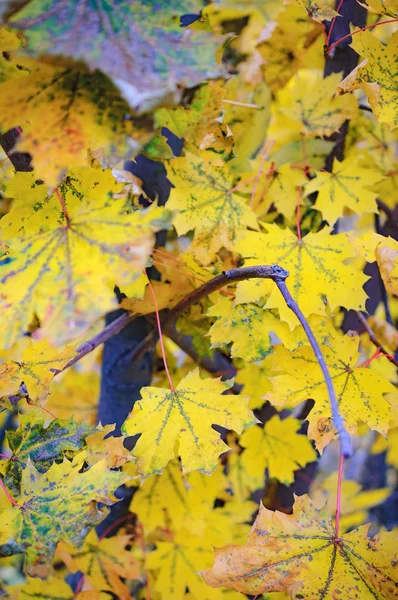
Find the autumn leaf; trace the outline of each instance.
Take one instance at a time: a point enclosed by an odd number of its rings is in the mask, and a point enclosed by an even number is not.
[[[0,364],[0,395],[8,395],[17,393],[21,384],[24,383],[30,399],[35,400],[39,397],[41,401],[47,396],[49,387],[54,375],[52,369],[61,369],[75,354],[75,348],[70,346],[65,348],[61,347],[56,348],[50,345],[47,340],[30,340],[18,360],[10,360]]]
[[[398,12],[398,4],[397,0],[366,0],[366,2],[359,2],[360,5],[365,7],[368,11],[380,14],[384,14],[392,17],[396,17]]]
[[[131,535],[120,535],[109,538],[99,539],[94,529],[88,535],[81,549],[77,549],[65,542],[60,542],[57,547],[56,557],[61,559],[72,573],[80,571],[84,574],[86,586],[88,581],[91,587],[98,591],[109,591],[113,593],[121,600],[130,600],[131,596],[128,588],[119,578],[140,579],[140,564],[131,549],[127,551],[126,547],[131,541]]]
[[[369,510],[385,501],[391,493],[391,489],[387,488],[363,490],[357,481],[349,480],[343,480],[341,486],[341,491],[340,495],[341,507],[340,525],[341,531],[348,531],[365,523],[367,519]],[[333,473],[322,481],[319,477],[314,480],[311,486],[309,494],[313,502],[318,505],[326,500],[329,510],[332,515],[336,515],[336,504],[338,496],[337,492],[338,482],[338,473]]]
[[[217,550],[213,568],[203,573],[205,581],[214,587],[228,587],[250,595],[287,590],[293,597],[310,599],[343,597],[352,598],[390,598],[394,596],[397,583],[394,579],[396,555],[396,533],[384,532],[372,538],[367,536],[368,526],[364,526],[337,538],[329,512],[326,508],[317,508],[306,495],[295,498],[294,513],[290,515],[269,510],[260,505],[260,510],[245,546],[228,546]]]
[[[95,430],[91,434],[87,436],[85,448],[79,455],[79,459],[83,460],[89,465],[95,464],[97,461],[105,459],[109,468],[114,469],[119,468],[127,462],[133,461],[133,457],[124,445],[125,436],[120,436],[110,435],[115,431],[116,424],[110,424],[103,426],[100,423]]]
[[[95,425],[96,421],[98,405],[98,398],[100,386],[100,379],[98,374],[94,372],[88,373],[82,373],[73,368],[67,370],[62,378],[55,378],[51,384],[50,389],[50,394],[47,398],[44,406],[62,419],[67,419],[73,417],[80,423],[84,423],[88,425]]]
[[[74,0],[67,4],[60,0],[32,0],[11,19],[10,23],[23,30],[28,42],[28,52],[35,54],[63,55],[86,62],[92,70],[100,69],[113,80],[134,109],[147,110],[168,100],[179,98],[178,86],[192,87],[200,83],[203,79],[219,77],[222,70],[216,59],[216,52],[223,38],[208,32],[181,28],[179,17],[187,13],[195,14],[201,11],[203,4],[200,0],[176,0],[160,6],[153,0],[144,0],[132,4],[125,0],[112,0],[104,7],[92,4],[90,0]]]
[[[358,421],[364,421],[371,428],[384,434],[388,431],[391,409],[390,404],[383,395],[394,391],[394,387],[387,379],[368,368],[358,366],[360,355],[358,349],[359,341],[358,337],[342,336],[334,338],[330,336],[323,340],[322,349],[335,389],[340,412],[348,429],[355,432]],[[273,387],[272,391],[266,393],[265,397],[276,406],[295,406],[310,397],[316,402],[308,417],[309,423],[308,437],[315,440],[317,449],[321,451],[335,436],[335,432],[331,425],[331,412],[326,387],[319,364],[309,346],[300,347],[291,353],[280,345],[275,347],[272,355],[267,359],[268,367],[274,366],[278,372],[271,380]]]
[[[185,595],[185,589],[188,588],[197,600],[216,600],[222,597],[218,594],[214,596],[214,590],[208,588],[198,573],[201,569],[211,565],[212,559],[212,546],[198,536],[193,535],[187,530],[182,530],[174,535],[173,541],[158,541],[156,550],[149,555],[146,562],[147,569],[158,572],[154,589],[164,599],[182,600]]]
[[[227,165],[222,167],[214,166],[203,157],[199,157],[187,152],[185,157],[177,158],[170,161],[168,168],[168,176],[174,185],[167,205],[170,210],[176,211],[173,222],[178,234],[182,235],[191,230],[195,230],[193,243],[191,250],[202,264],[209,264],[222,247],[232,250],[237,240],[242,237],[247,227],[257,229],[257,221],[255,215],[247,204],[244,198],[233,192],[233,176],[229,173]]]
[[[271,336],[272,332],[278,333],[280,326],[280,321],[271,311],[267,311],[253,304],[241,304],[235,305],[227,298],[222,298],[206,312],[211,317],[218,317],[216,321],[211,327],[208,334],[211,340],[212,348],[223,346],[232,341],[231,357],[241,357],[250,362],[263,359],[272,349]]]
[[[318,46],[322,43],[322,26],[308,19],[303,19],[303,9],[297,4],[290,3],[282,5],[283,11],[280,15],[274,28],[262,32],[262,43],[258,46],[258,50],[265,61],[263,69],[265,81],[270,87],[275,92],[285,85],[298,69],[306,67],[309,59],[313,68],[323,68],[323,58],[320,54]],[[313,63],[318,59],[319,64]]]
[[[285,485],[290,485],[294,480],[294,472],[308,463],[315,461],[317,456],[306,436],[297,433],[301,425],[300,421],[291,417],[281,420],[279,416],[275,415],[265,424],[264,428],[254,426],[245,430],[239,440],[239,444],[244,448],[242,455],[242,468],[247,471],[249,477],[255,478],[256,473],[263,476],[266,469],[270,478],[275,478]]]
[[[321,211],[324,219],[332,226],[344,213],[344,209],[348,208],[357,213],[371,212],[378,213],[376,201],[377,194],[369,189],[377,183],[383,177],[379,172],[359,165],[358,157],[351,157],[340,162],[334,161],[332,173],[322,172],[317,172],[315,177],[305,187],[305,194],[309,195],[316,191],[318,192],[314,207]]]
[[[39,415],[37,410],[26,415],[20,415],[20,424],[17,430],[7,432],[7,439],[11,455],[6,465],[0,467],[4,476],[4,484],[11,489],[18,491],[23,471],[30,459],[39,473],[45,473],[54,462],[62,460],[66,452],[76,454],[85,444],[86,437],[96,429],[77,422],[72,419],[55,419],[45,428],[43,418]]]
[[[305,9],[309,17],[316,21],[321,22],[325,20],[332,20],[334,17],[339,16],[339,13],[334,10],[331,6],[329,0],[296,0],[297,3]]]
[[[32,154],[36,178],[41,179],[51,186],[55,186],[68,169],[79,167],[86,162],[89,151],[95,152],[104,166],[112,165],[124,158],[128,158],[152,137],[152,122],[147,118],[137,118],[109,80],[100,72],[89,73],[83,69],[73,70],[68,66],[50,64],[42,61],[14,58],[16,75],[11,77],[7,70],[0,79],[0,126],[0,132],[18,126],[22,128],[22,134],[17,145],[18,150]],[[50,102],[51,110],[47,110]]]
[[[3,512],[0,517],[1,529],[7,532],[8,540],[14,541],[25,553],[27,571],[31,572],[37,566],[46,564],[52,559],[57,543],[62,539],[75,545],[80,545],[87,533],[87,528],[92,527],[103,519],[107,513],[106,508],[99,508],[92,502],[95,500],[109,506],[116,501],[111,492],[124,483],[128,477],[122,473],[108,471],[105,460],[98,462],[87,471],[80,473],[81,463],[72,463],[65,459],[62,463],[52,465],[46,473],[41,474],[36,470],[32,461],[28,460],[26,467],[22,473],[20,497],[18,499],[18,505]]]
[[[326,227],[315,233],[310,232],[300,240],[289,229],[282,229],[275,224],[265,226],[267,233],[247,232],[245,238],[235,244],[235,249],[246,258],[245,265],[277,263],[289,271],[290,275],[286,282],[292,295],[305,315],[325,314],[325,305],[322,297],[326,297],[332,311],[341,306],[359,309],[363,309],[366,295],[362,288],[367,279],[361,271],[345,263],[345,259],[355,256],[356,253],[345,234],[330,235],[330,229]],[[291,328],[297,325],[296,317],[286,306],[276,286],[265,306],[267,308],[278,308],[281,319],[288,322]]]
[[[62,579],[55,576],[50,576],[44,581],[41,579],[28,576],[25,583],[16,585],[8,586],[7,589],[8,594],[7,597],[11,600],[56,600],[74,600],[75,596],[73,591],[69,585]]]
[[[346,92],[360,88],[364,90],[377,120],[382,123],[387,123],[391,129],[398,125],[398,113],[397,109],[398,95],[398,89],[394,75],[393,65],[395,64],[397,54],[398,34],[394,33],[386,46],[379,41],[370,31],[362,31],[352,38],[351,47],[361,56],[366,58],[341,82],[339,87],[341,91]]]
[[[184,475],[178,461],[171,461],[160,475],[155,475],[146,479],[135,493],[130,506],[130,511],[136,513],[147,535],[158,528],[169,529],[176,531],[185,528],[197,535],[203,535],[207,519],[213,508],[216,498],[224,497],[224,491],[226,487],[226,480],[220,466],[210,475],[208,475],[193,471]]]
[[[47,188],[31,174],[19,173],[7,187],[15,197],[12,209],[1,221],[1,229],[10,249],[9,259],[0,263],[2,290],[2,316],[1,321],[4,343],[9,346],[16,336],[26,330],[33,311],[43,320],[57,318],[59,335],[68,336],[68,327],[75,336],[93,320],[113,305],[113,285],[130,281],[141,274],[153,243],[154,233],[161,225],[165,211],[155,206],[146,210],[126,211],[123,199],[114,200],[109,195],[118,188],[110,172],[82,167],[71,173],[51,196],[47,195]]]
[[[225,105],[222,104],[222,100],[226,94],[226,90],[220,81],[215,81],[200,86],[193,96],[191,103],[187,106],[179,106],[171,108],[162,107],[157,110],[155,114],[155,124],[158,128],[166,127],[177,136],[184,139],[184,145],[185,149],[195,153],[201,149],[214,146],[217,139],[221,133],[221,124],[217,121],[221,116]]]
[[[134,449],[133,454],[137,459],[137,467],[140,474],[144,477],[160,472],[170,461],[180,455],[184,473],[194,470],[200,470],[207,473],[212,472],[216,466],[218,456],[228,448],[211,426],[215,424],[240,432],[245,427],[257,421],[247,407],[248,398],[244,396],[221,395],[232,386],[232,381],[221,381],[221,379],[200,379],[199,369],[195,369],[183,378],[174,391],[160,388],[146,387],[141,390],[142,399],[136,402],[131,414],[125,422],[123,427],[127,435],[142,434]]]
[[[392,238],[385,238],[377,247],[375,251],[377,261],[383,281],[388,291],[396,295],[398,294],[398,242]]]
[[[340,81],[340,74],[333,74],[324,79],[320,70],[300,69],[277,95],[277,102],[274,107],[274,116],[271,122],[269,133],[270,138],[277,140],[278,146],[290,141],[301,134],[305,136],[328,136],[338,130],[345,120],[355,117],[357,112],[357,103],[354,97],[350,95],[342,96],[336,96],[336,89]]]

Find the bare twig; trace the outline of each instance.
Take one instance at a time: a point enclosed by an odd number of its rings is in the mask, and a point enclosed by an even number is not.
[[[261,265],[257,266],[241,267],[225,271],[207,282],[186,296],[174,307],[166,313],[160,325],[167,334],[167,328],[176,322],[179,316],[200,300],[229,283],[247,280],[252,278],[271,279],[276,283],[287,305],[295,314],[307,335],[323,374],[328,392],[333,421],[339,437],[342,455],[346,458],[352,457],[352,449],[351,438],[346,430],[340,413],[334,388],[327,365],[317,341],[306,319],[291,295],[284,280],[290,275],[288,271],[277,265]],[[83,356],[124,328],[133,317],[127,312],[114,321],[99,334],[81,346],[79,354],[66,364],[63,370],[76,363]],[[153,343],[156,333],[151,333],[143,341],[138,350],[130,359],[135,361],[137,354],[143,352],[149,343]]]
[[[388,360],[398,368],[398,362],[394,356],[384,348],[380,342],[377,339],[366,318],[360,311],[356,311],[356,314],[360,322],[368,334],[370,339],[375,346],[380,349],[380,352],[385,355]]]
[[[276,284],[282,295],[287,305],[295,314],[302,326],[306,334],[315,354],[317,360],[323,373],[327,388],[331,407],[333,422],[338,434],[340,443],[341,451],[345,459],[352,457],[353,451],[351,439],[345,428],[343,420],[340,413],[336,396],[333,384],[327,365],[317,341],[306,319],[297,304],[292,297],[286,285],[285,280],[276,280]]]

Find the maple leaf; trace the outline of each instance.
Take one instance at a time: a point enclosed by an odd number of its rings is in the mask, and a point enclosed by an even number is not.
[[[290,485],[294,480],[294,472],[308,463],[315,461],[317,456],[306,436],[297,433],[302,423],[296,419],[290,418],[281,420],[278,415],[274,415],[263,428],[255,426],[245,430],[240,438],[239,443],[244,449],[241,460],[243,469],[247,470],[248,475],[254,479],[257,473],[264,478],[264,472],[267,468],[269,478],[275,478],[285,485]]]
[[[370,509],[385,501],[387,497],[391,494],[391,489],[387,488],[363,490],[358,482],[351,480],[343,480],[341,486],[340,500],[341,502],[340,527],[342,531],[348,531],[365,523]],[[319,477],[314,480],[310,489],[310,495],[314,503],[318,505],[326,500],[329,510],[332,515],[336,515],[336,503],[339,496],[337,492],[338,486],[338,473],[333,473],[321,482]]]
[[[346,119],[356,118],[357,110],[357,103],[354,97],[350,95],[342,96],[336,96],[336,89],[340,81],[340,74],[333,74],[324,79],[320,70],[300,69],[291,79],[284,88],[277,93],[277,101],[274,107],[274,114],[269,131],[269,136],[281,145],[293,139],[301,134],[305,136],[328,136],[337,131]]]
[[[331,6],[329,0],[296,0],[297,3],[305,9],[309,17],[316,21],[321,23],[325,20],[332,20],[334,17],[339,16],[339,13],[334,10]]]
[[[185,375],[174,391],[152,387],[144,387],[141,391],[142,400],[136,402],[132,412],[125,422],[123,428],[127,435],[142,434],[133,451],[133,455],[137,457],[137,466],[139,473],[146,477],[154,473],[158,473],[177,455],[181,456],[184,473],[194,470],[199,470],[209,473],[216,467],[218,456],[228,448],[211,427],[213,423],[240,433],[244,427],[257,422],[247,406],[249,398],[244,396],[221,395],[232,386],[232,381],[221,381],[221,379],[201,379],[198,368]]]
[[[366,3],[357,1],[364,7],[369,11],[379,14],[384,14],[392,17],[396,17],[398,12],[398,4],[397,0],[366,0]]]
[[[377,261],[383,281],[388,291],[396,295],[398,294],[398,242],[392,238],[385,238],[377,247],[375,251]]]
[[[203,157],[187,153],[185,157],[173,159],[169,163],[167,172],[170,179],[175,187],[171,191],[167,206],[171,210],[176,211],[173,222],[178,234],[181,235],[195,229],[193,244],[191,250],[202,264],[208,264],[214,259],[217,252],[223,247],[233,250],[236,242],[244,233],[247,227],[257,229],[257,220],[255,215],[247,204],[244,198],[233,192],[233,177],[228,170],[228,166],[218,167],[213,165]]]
[[[395,76],[392,67],[395,63],[398,49],[398,33],[393,34],[387,46],[383,45],[370,31],[362,31],[352,38],[351,47],[361,56],[367,57],[338,85],[341,91],[346,92],[360,88],[364,90],[377,120],[382,123],[387,123],[392,129],[398,125],[398,89]]]
[[[158,128],[166,127],[177,136],[184,139],[184,148],[191,152],[196,153],[204,147],[213,146],[221,131],[221,125],[216,119],[220,118],[224,108],[222,100],[227,92],[221,82],[215,81],[200,86],[195,93],[189,106],[179,106],[172,108],[167,108],[163,107],[158,109],[155,114],[155,124]]]
[[[55,187],[66,170],[84,164],[89,150],[95,151],[105,165],[119,161],[124,157],[129,157],[152,137],[152,124],[149,118],[136,118],[127,103],[121,98],[119,92],[104,75],[97,71],[91,74],[83,70],[72,70],[69,66],[49,64],[41,61],[15,59],[17,76],[11,77],[5,73],[0,84],[0,132],[19,126],[23,129],[17,145],[18,150],[32,154],[36,177]]]
[[[150,572],[154,570],[158,572],[154,589],[164,599],[182,600],[185,596],[185,590],[187,586],[195,599],[214,600],[221,598],[218,594],[214,596],[214,591],[206,585],[198,573],[201,569],[211,565],[212,559],[212,546],[200,537],[193,535],[187,530],[182,530],[174,534],[174,538],[172,542],[158,541],[156,551],[150,553],[146,561],[146,567]]]
[[[129,479],[125,474],[109,471],[104,460],[98,462],[87,471],[80,473],[81,463],[72,463],[65,459],[62,463],[52,465],[46,473],[40,474],[35,468],[32,461],[28,460],[26,467],[22,473],[20,495],[17,506],[4,511],[0,516],[1,530],[7,532],[7,543],[13,541],[25,552],[26,568],[30,573],[37,567],[42,567],[52,559],[58,542],[64,540],[78,546],[87,535],[87,529],[101,521],[106,515],[106,509],[96,507],[94,500],[109,505],[117,501],[110,493]]]
[[[363,420],[371,428],[384,434],[388,431],[391,408],[389,403],[383,395],[394,391],[394,387],[386,378],[367,368],[356,366],[360,355],[358,349],[359,341],[357,337],[344,336],[334,337],[330,336],[323,340],[322,349],[335,389],[340,412],[348,429],[355,430],[358,422]],[[331,412],[326,388],[320,367],[314,356],[311,348],[307,346],[301,347],[291,353],[280,345],[275,347],[272,355],[266,359],[269,367],[273,365],[276,370],[284,372],[271,377],[273,389],[264,396],[276,406],[288,405],[294,406],[311,397],[316,403],[308,416],[309,424],[308,436],[315,440],[317,449],[321,451],[335,436],[335,432],[331,425]]]
[[[384,532],[373,538],[367,536],[368,526],[364,526],[337,538],[328,509],[316,507],[306,495],[295,499],[294,511],[292,515],[266,509],[262,504],[245,546],[228,546],[216,550],[215,563],[212,569],[203,573],[205,581],[214,587],[228,587],[247,594],[254,595],[266,592],[287,590],[294,598],[302,597],[310,599],[343,597],[352,598],[389,598],[394,596],[397,584],[394,579],[396,555],[396,532]]]
[[[25,415],[20,415],[20,426],[15,432],[7,431],[7,439],[11,455],[5,466],[1,465],[1,469],[4,475],[4,482],[6,486],[18,491],[22,473],[30,459],[39,473],[45,473],[56,460],[62,460],[65,452],[77,453],[85,444],[85,438],[96,429],[74,421],[73,418],[64,420],[55,419],[45,428],[43,419],[35,411]]]
[[[241,357],[250,362],[263,359],[271,350],[271,332],[278,334],[280,327],[280,320],[270,311],[266,311],[254,304],[241,304],[235,305],[227,298],[222,298],[206,312],[211,317],[219,317],[211,327],[208,334],[211,338],[212,348],[220,347],[232,341],[231,357]]]
[[[147,535],[158,528],[169,529],[176,531],[184,528],[197,535],[203,535],[207,519],[213,508],[215,500],[224,496],[224,491],[226,487],[226,480],[220,467],[216,468],[210,476],[194,471],[183,475],[181,467],[178,461],[171,461],[160,475],[153,476],[145,480],[134,495],[130,507],[130,511],[136,513]]]
[[[62,579],[55,576],[50,576],[44,581],[39,578],[28,577],[24,583],[7,587],[7,597],[11,600],[54,600],[55,598],[58,600],[74,600],[75,596],[73,591],[69,585]]]
[[[102,427],[100,423],[94,432],[89,435],[86,439],[86,444],[84,449],[78,458],[90,465],[95,464],[98,460],[106,459],[108,467],[112,469],[119,468],[127,462],[133,461],[133,457],[124,445],[125,436],[121,436],[109,435],[115,430],[116,424],[109,424]]]
[[[306,316],[325,313],[325,305],[321,297],[326,297],[332,311],[339,306],[362,310],[367,296],[362,288],[366,280],[362,272],[350,265],[345,264],[344,260],[357,254],[345,234],[330,236],[330,228],[326,227],[317,233],[310,232],[300,240],[289,229],[281,229],[276,223],[265,227],[268,234],[252,232],[247,232],[245,238],[235,244],[235,250],[250,260],[245,260],[246,265],[277,263],[290,272],[287,282],[290,292],[302,311]],[[266,304],[266,308],[278,308],[281,319],[288,322],[292,329],[298,324],[294,315],[286,306],[278,290],[275,288]]]
[[[2,314],[1,321],[5,344],[10,345],[16,336],[26,330],[33,311],[43,320],[56,318],[59,327],[58,336],[67,335],[68,328],[73,329],[74,336],[91,321],[110,308],[114,302],[112,289],[115,282],[121,285],[140,275],[147,259],[154,237],[154,232],[160,227],[164,212],[159,206],[127,213],[123,200],[114,200],[109,195],[118,188],[110,172],[82,167],[71,172],[55,192],[50,197],[33,174],[19,173],[7,187],[16,195],[12,209],[1,221],[1,228],[10,248],[9,260],[0,262],[0,274],[2,286]],[[92,301],[94,289],[96,302]]]
[[[140,566],[138,561],[131,550],[125,550],[132,538],[128,535],[120,535],[100,540],[93,529],[87,536],[81,549],[77,549],[65,542],[60,542],[57,547],[56,556],[61,559],[72,573],[80,571],[84,574],[86,586],[87,579],[92,588],[99,591],[111,591],[121,600],[130,600],[131,596],[128,587],[121,581],[120,577],[131,579],[140,579]]]
[[[272,389],[272,385],[269,378],[270,373],[264,367],[263,363],[250,363],[248,364],[244,364],[238,371],[236,377],[236,382],[243,385],[244,394],[250,396],[249,407],[253,410],[256,408],[261,408],[265,401],[262,396],[268,391]]]
[[[30,398],[35,401],[39,397],[41,401],[47,396],[50,383],[52,381],[54,374],[51,369],[61,369],[75,354],[75,348],[71,347],[61,347],[55,348],[49,344],[47,340],[29,340],[28,346],[27,344],[18,360],[8,360],[0,365],[0,395],[7,395],[17,393],[21,384],[24,383]]]
[[[126,0],[111,0],[103,7],[88,0],[73,0],[66,4],[61,0],[32,0],[11,18],[10,24],[22,29],[28,41],[28,51],[34,54],[44,54],[68,56],[86,62],[92,70],[99,69],[108,75],[120,89],[131,106],[135,109],[147,110],[168,100],[179,97],[178,86],[193,87],[204,79],[219,77],[223,69],[216,63],[216,52],[223,39],[210,32],[180,28],[179,16],[188,13],[195,14],[201,11],[203,4],[200,0],[176,0],[160,6],[153,0],[143,0],[132,4]]]
[[[80,423],[85,423],[88,425],[95,425],[96,421],[98,406],[98,399],[100,387],[100,379],[98,374],[94,372],[88,373],[83,373],[71,368],[66,371],[64,377],[54,379],[50,387],[50,394],[47,398],[44,406],[53,412],[61,419],[67,419],[73,416]]]
[[[319,191],[315,203],[315,208],[321,211],[323,218],[333,225],[343,214],[346,207],[357,213],[371,212],[378,213],[376,201],[377,194],[367,188],[376,184],[382,177],[379,171],[359,166],[358,157],[351,157],[340,162],[334,161],[332,173],[322,172],[317,172],[316,177],[305,186],[305,194],[308,195],[314,192]]]
[[[258,46],[258,50],[265,61],[264,76],[265,80],[274,93],[285,85],[298,69],[303,68],[308,64],[307,60],[309,54],[314,57],[314,49],[318,50],[317,46],[322,43],[322,29],[320,25],[303,18],[303,12],[301,6],[292,3],[283,6],[283,11],[280,15],[276,25],[272,30],[263,31],[261,37],[262,43]],[[321,63],[312,66],[322,68]]]

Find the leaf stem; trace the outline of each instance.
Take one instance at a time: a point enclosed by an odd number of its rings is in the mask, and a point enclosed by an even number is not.
[[[335,539],[339,539],[339,529],[341,510],[341,495],[342,483],[343,473],[344,457],[342,452],[340,452],[339,468],[338,475],[337,493],[336,504],[335,528]]]
[[[9,492],[5,486],[1,478],[0,479],[0,486],[3,490],[7,498],[15,508],[21,506],[14,500]]]
[[[335,16],[332,21],[330,27],[328,34],[327,39],[326,45],[329,46],[330,41],[332,32],[334,27],[337,16]],[[344,0],[340,0],[340,2],[336,10],[336,11],[338,14],[343,4]]]
[[[398,19],[389,19],[391,20],[387,20],[375,23],[364,27],[352,32],[351,33],[344,36],[339,39],[330,46],[327,47],[326,51],[328,55],[330,54],[331,50],[338,46],[341,42],[362,31],[373,28],[377,26],[391,23],[398,22]]]
[[[163,339],[162,328],[160,319],[158,306],[155,292],[151,282],[147,275],[148,284],[153,300],[155,309],[156,319],[159,336],[159,340],[161,348],[162,355],[164,367],[166,372],[170,387],[171,391],[175,394],[175,389],[172,381],[168,366],[167,361]]]

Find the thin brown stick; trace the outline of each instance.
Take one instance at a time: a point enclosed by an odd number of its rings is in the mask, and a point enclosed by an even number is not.
[[[370,339],[375,346],[380,349],[380,352],[385,355],[388,360],[398,368],[398,362],[392,354],[385,349],[382,345],[377,339],[366,318],[360,311],[356,311],[357,317],[364,328],[368,334]]]

